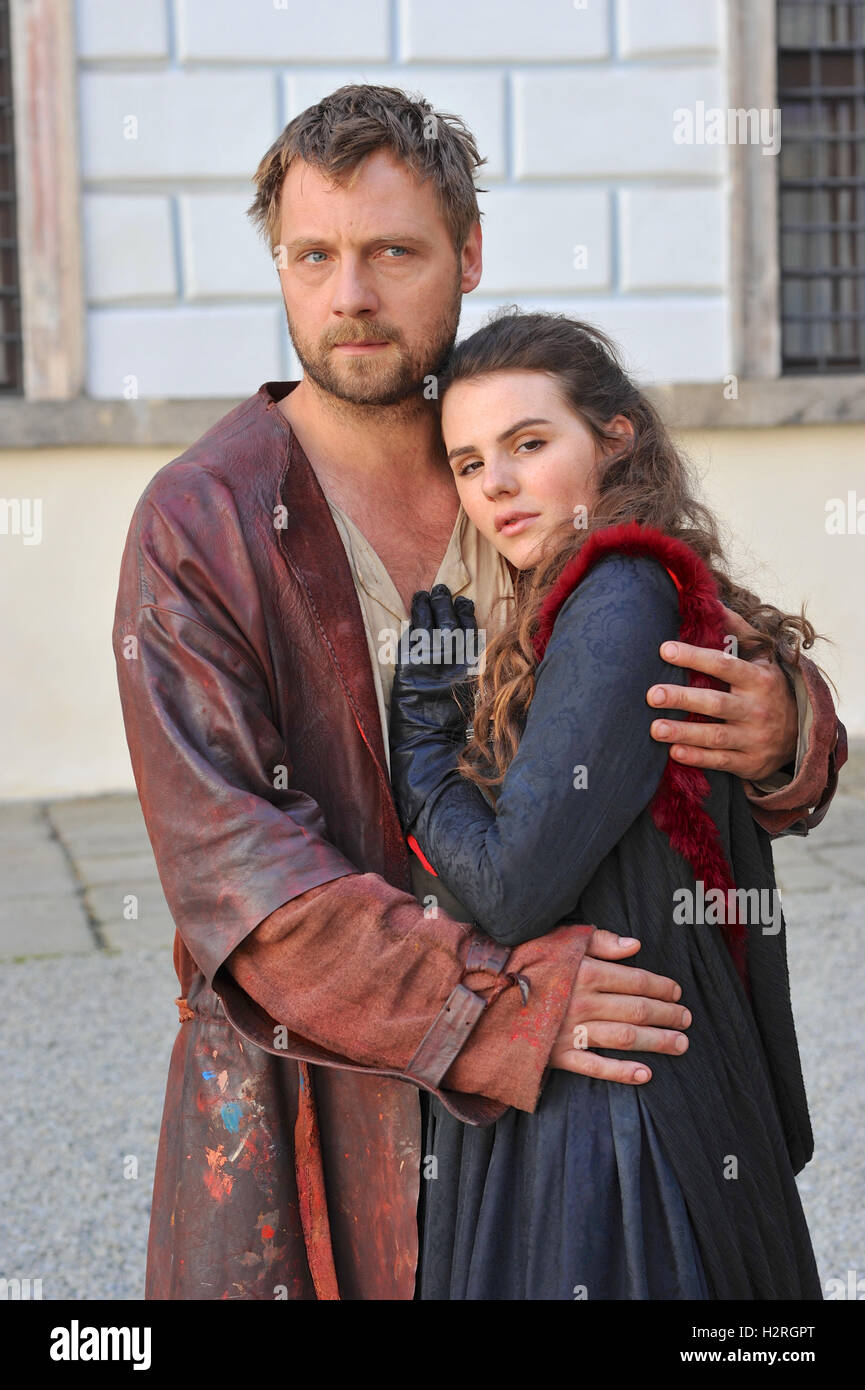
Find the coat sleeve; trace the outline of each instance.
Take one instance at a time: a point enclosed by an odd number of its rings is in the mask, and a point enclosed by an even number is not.
[[[548,949],[494,960],[481,933],[444,915],[429,920],[413,897],[351,863],[329,839],[323,811],[311,797],[291,786],[291,752],[277,725],[266,671],[258,657],[254,577],[231,519],[232,498],[214,482],[208,501],[209,523],[193,510],[192,524],[165,513],[158,488],[137,509],[122,562],[114,634],[118,682],[134,775],[166,900],[185,945],[235,1024],[259,1045],[277,1054],[402,1077],[444,1096],[439,1084],[456,1056],[460,1057],[461,1118],[486,1122],[508,1104],[532,1110],[592,927],[563,927]],[[212,587],[213,550],[225,556],[233,579]],[[525,1005],[511,975],[519,970],[531,976],[531,999]],[[226,528],[214,536],[214,515]],[[455,998],[461,1015],[448,1019]]]
[[[536,676],[536,686],[518,749],[506,773],[493,810],[476,786],[454,770],[456,753],[442,747],[443,774],[414,823],[414,833],[435,868],[489,934],[510,946],[539,936],[573,909],[600,863],[649,803],[662,777],[668,750],[648,736],[653,714],[644,692],[655,682],[684,682],[685,674],[664,662],[657,651],[667,632],[679,630],[678,603],[673,584],[661,565],[651,559],[614,555],[597,563],[562,605]]]
[[[795,692],[800,721],[799,747],[793,777],[776,776],[773,783],[743,782],[754,820],[771,835],[805,835],[822,821],[836,792],[839,772],[847,759],[847,735],[845,726],[837,717],[831,693],[816,664],[802,654],[796,667],[782,663]]]

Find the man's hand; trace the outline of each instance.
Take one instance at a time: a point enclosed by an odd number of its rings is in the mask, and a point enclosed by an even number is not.
[[[731,687],[728,692],[674,685],[655,685],[646,693],[650,705],[702,714],[717,722],[701,722],[655,720],[650,728],[653,739],[671,744],[671,756],[682,763],[725,771],[756,782],[779,770],[795,757],[798,733],[798,715],[795,697],[779,664],[765,656],[746,661],[730,654],[675,641],[662,644],[659,652],[668,663],[716,677]],[[754,628],[738,615],[724,607],[729,632],[746,642],[757,635]]]
[[[550,1056],[551,1067],[628,1084],[642,1084],[651,1079],[651,1071],[643,1064],[599,1056],[587,1049],[592,1045],[608,1049],[681,1054],[689,1046],[687,1036],[678,1030],[690,1026],[691,1014],[676,1001],[681,997],[681,987],[671,979],[615,962],[639,951],[641,942],[596,929],[580,966],[563,1022]]]

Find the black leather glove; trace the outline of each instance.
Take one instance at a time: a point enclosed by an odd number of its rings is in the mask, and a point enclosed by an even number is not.
[[[457,755],[466,738],[473,711],[477,652],[477,629],[473,602],[461,595],[454,600],[446,585],[436,585],[430,592],[420,591],[412,597],[411,624],[401,639],[391,698],[389,726],[392,788],[404,830],[410,831],[427,798],[454,770]]]

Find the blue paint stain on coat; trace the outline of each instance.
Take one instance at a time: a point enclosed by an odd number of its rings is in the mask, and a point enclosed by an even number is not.
[[[227,1130],[232,1133],[237,1133],[239,1128],[239,1121],[243,1114],[242,1107],[238,1104],[233,1102],[229,1102],[222,1105],[220,1112],[223,1122]]]

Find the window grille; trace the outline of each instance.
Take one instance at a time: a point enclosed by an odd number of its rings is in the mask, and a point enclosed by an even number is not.
[[[865,371],[865,0],[777,0],[778,104],[781,111],[781,140],[779,158],[779,228],[782,370],[785,374]]]

